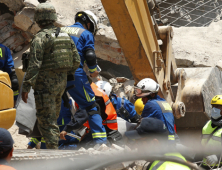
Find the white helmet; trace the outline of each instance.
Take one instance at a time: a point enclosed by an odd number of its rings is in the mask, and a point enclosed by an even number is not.
[[[153,93],[157,93],[159,90],[159,84],[158,84],[153,80],[149,78],[144,78],[146,79],[142,79],[141,82],[140,80],[136,86],[134,86],[135,90],[135,93],[137,97],[144,97],[149,95]]]
[[[81,11],[76,14],[75,17],[75,21],[79,18],[83,20],[84,21],[86,21],[86,18],[83,18],[85,17],[80,14],[85,14],[90,21],[93,25],[93,28],[89,30],[89,31],[93,33],[93,35],[97,35],[96,34],[98,30],[98,25],[97,27],[98,23],[98,20],[95,14],[92,12],[88,10],[84,10],[86,11]]]
[[[112,87],[109,82],[103,81],[98,81],[95,83],[100,89],[104,90],[107,95],[108,96],[109,96],[112,90]]]

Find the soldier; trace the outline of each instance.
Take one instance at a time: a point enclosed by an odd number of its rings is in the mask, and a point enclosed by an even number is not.
[[[59,116],[61,105],[61,97],[66,87],[67,81],[67,71],[70,74],[74,74],[80,63],[80,58],[78,52],[74,43],[67,33],[60,32],[60,28],[56,28],[53,24],[57,19],[56,11],[54,7],[48,3],[40,3],[36,8],[34,18],[37,23],[41,29],[34,38],[31,43],[29,58],[29,63],[26,75],[23,83],[22,94],[22,98],[25,103],[27,103],[28,96],[31,86],[34,90],[35,102],[37,111],[36,116],[38,120],[38,126],[41,133],[45,140],[47,149],[58,149],[59,132],[59,128],[57,124],[57,119]]]

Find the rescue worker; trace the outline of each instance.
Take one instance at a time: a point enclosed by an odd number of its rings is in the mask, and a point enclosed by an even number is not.
[[[1,44],[0,45],[0,70],[8,73],[11,81],[12,87],[12,89],[14,93],[14,101],[15,103],[17,99],[19,94],[18,89],[19,91],[19,85],[15,70],[14,66],[14,62],[11,54],[10,49],[5,46]]]
[[[13,149],[14,151],[13,144],[14,142],[11,135],[6,129],[0,128],[0,170],[15,170],[15,169],[9,166],[8,165],[8,164],[10,161],[13,155]]]
[[[75,24],[68,27],[63,27],[62,30],[67,32],[72,38],[75,43],[81,58],[81,63],[79,67],[76,71],[74,76],[69,74],[67,85],[67,87],[76,86],[68,91],[72,98],[77,102],[79,106],[82,110],[86,110],[89,115],[89,123],[93,135],[93,139],[95,144],[100,143],[106,143],[107,137],[105,128],[102,124],[102,119],[100,115],[98,105],[95,100],[95,95],[91,87],[86,74],[83,68],[85,62],[89,68],[90,76],[93,77],[97,77],[98,73],[96,56],[94,48],[94,35],[96,35],[97,29],[97,17],[90,11],[79,11],[75,16]]]
[[[153,80],[149,78],[146,78],[138,82],[138,84],[134,87],[135,91],[135,94],[137,98],[142,98],[143,104],[145,105],[141,116],[142,118],[149,117],[156,118],[162,120],[166,126],[169,132],[168,140],[173,144],[174,142],[175,144],[175,138],[174,121],[174,117],[172,111],[172,109],[168,102],[164,99],[162,98],[158,95],[157,94],[159,90],[159,84],[158,84]]]
[[[118,132],[117,115],[115,110],[109,98],[105,92],[101,89],[97,87],[95,83],[91,83],[91,87],[94,93],[95,93],[95,97],[96,101],[99,105],[101,116],[103,120],[102,123],[104,126],[106,130],[107,137],[111,143],[118,141],[122,139],[122,135]],[[81,110],[81,108],[74,116],[74,120],[68,124],[67,124],[62,133],[60,133],[60,138],[62,139],[66,139],[63,137],[67,134],[66,133],[76,129],[82,125],[83,125],[89,129],[91,130],[90,134],[92,134],[92,136],[93,140],[96,134],[93,134],[94,126],[90,126],[89,122],[89,117],[86,113],[85,110]],[[90,137],[87,137],[87,142],[91,140]],[[78,123],[78,127],[77,125]]]
[[[132,141],[137,144],[139,152],[143,152],[145,147],[154,157],[155,155],[156,154],[163,154],[165,157],[174,158],[179,160],[185,163],[186,159],[171,146],[166,146],[168,136],[168,132],[166,127],[164,123],[160,120],[153,118],[143,118],[141,121],[140,125],[134,130],[125,132],[125,136],[132,142]],[[147,170],[190,170],[190,168],[184,165],[178,163],[167,161],[161,161],[157,160],[152,162],[148,165]]]
[[[57,124],[57,119],[59,116],[61,105],[61,97],[66,87],[67,81],[67,72],[74,74],[75,70],[79,67],[80,62],[80,58],[78,52],[74,43],[68,34],[61,31],[60,32],[60,28],[56,28],[53,24],[57,19],[56,9],[49,3],[40,3],[36,8],[35,12],[34,19],[41,29],[35,36],[32,41],[30,50],[29,59],[29,63],[26,74],[24,79],[22,91],[22,98],[25,103],[27,103],[28,96],[31,86],[34,90],[35,102],[37,111],[36,116],[38,120],[38,128],[45,140],[47,149],[58,149],[59,133],[59,128]]]
[[[140,116],[136,113],[134,105],[128,100],[123,97],[124,98],[117,97],[117,95],[112,93],[111,94],[112,88],[112,87],[109,82],[103,81],[97,81],[96,84],[99,88],[104,90],[107,95],[110,99],[116,111],[118,116],[124,119],[129,122],[133,123],[137,123],[140,119]]]
[[[61,109],[59,117],[57,120],[57,123],[59,127],[60,132],[64,129],[65,125],[69,123],[71,120],[72,114],[70,110],[64,106],[64,102],[62,99]],[[65,138],[68,140],[59,140],[59,149],[74,149],[76,148],[79,141],[76,138],[68,136]],[[45,141],[43,137],[42,139],[41,137],[39,138],[31,138],[30,142],[28,144],[28,148],[26,149],[31,149],[35,147],[40,142],[41,142],[41,146],[40,149],[46,149]],[[71,105],[72,105],[72,101],[70,98],[69,103]],[[76,134],[75,133],[71,131],[72,134]]]
[[[136,100],[134,104],[136,112],[137,112],[137,114],[141,115],[143,111],[144,107],[144,106],[143,102],[141,98],[140,98]]]
[[[211,120],[208,121],[205,125],[202,130],[202,139],[201,143],[204,148],[204,157],[202,167],[205,169],[217,168],[221,152],[221,143],[222,123],[222,95],[217,95],[212,98],[211,103],[212,108],[211,111]],[[222,164],[222,162],[220,162],[220,167]]]

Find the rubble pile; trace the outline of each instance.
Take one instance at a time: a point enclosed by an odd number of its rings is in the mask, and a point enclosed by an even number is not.
[[[187,27],[173,28],[174,33],[173,42],[174,55],[176,59],[177,65],[179,67],[212,67],[216,66],[219,61],[222,61],[222,55],[220,49],[221,49],[222,37],[222,21],[217,21],[219,22],[214,22],[208,27]]]

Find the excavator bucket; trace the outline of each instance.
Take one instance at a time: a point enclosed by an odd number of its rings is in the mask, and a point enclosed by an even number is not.
[[[15,120],[16,114],[16,109],[12,108],[14,107],[14,103],[13,92],[11,88],[11,82],[8,74],[4,72],[0,71],[0,128],[2,128],[9,129],[13,124]]]
[[[210,116],[210,101],[213,96],[217,94],[221,94],[221,71],[217,68],[177,68],[176,62],[173,53],[172,43],[173,33],[172,27],[168,26],[158,26],[153,15],[154,10],[158,8],[154,0],[101,0],[110,22],[125,56],[126,60],[136,82],[144,78],[153,78],[160,86],[160,90],[158,94],[162,97],[166,99],[171,106],[176,120],[177,127],[202,127],[209,118]]]

